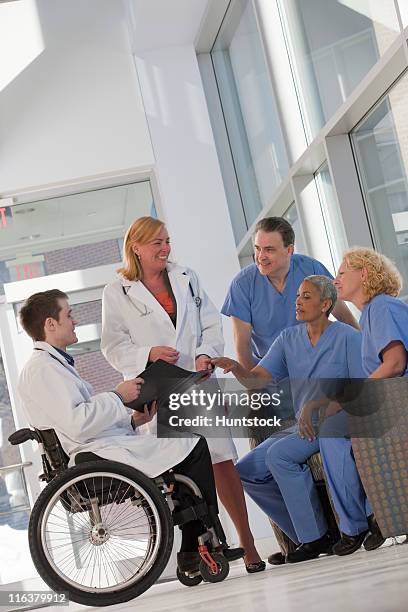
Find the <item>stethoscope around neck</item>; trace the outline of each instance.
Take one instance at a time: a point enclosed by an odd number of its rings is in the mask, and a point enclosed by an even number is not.
[[[128,292],[131,286],[129,285],[122,285],[122,290],[124,294],[128,297],[131,303],[138,312],[140,317],[144,317],[149,315],[153,313],[153,310],[149,310],[146,304],[143,304],[144,310],[137,305],[128,295]],[[197,308],[200,308],[202,301],[201,297],[195,296],[190,280],[189,283],[189,288],[194,302]]]
[[[143,304],[144,308],[144,310],[139,307],[128,295],[128,292],[130,288],[130,286],[126,286],[122,285],[122,289],[124,294],[128,297],[131,303],[138,312],[140,317],[144,317],[149,315],[153,313],[153,310],[149,310],[146,304]]]

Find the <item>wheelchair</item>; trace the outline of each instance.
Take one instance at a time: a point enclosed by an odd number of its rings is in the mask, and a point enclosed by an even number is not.
[[[41,430],[25,428],[14,432],[8,439],[13,446],[35,439],[40,448],[43,470],[39,478],[47,484],[33,506],[28,529],[29,547],[33,562],[41,578],[55,592],[67,592],[71,600],[84,605],[105,606],[128,601],[139,596],[157,581],[167,565],[173,547],[174,527],[199,518],[207,529],[198,539],[197,547],[200,557],[198,570],[184,573],[177,570],[178,581],[187,586],[195,586],[203,582],[221,582],[229,574],[229,562],[220,551],[227,548],[224,532],[216,512],[206,504],[198,487],[190,478],[170,471],[152,480],[134,468],[118,462],[104,459],[90,452],[78,453],[75,458],[76,466],[68,467],[69,458],[64,451],[54,430]]]

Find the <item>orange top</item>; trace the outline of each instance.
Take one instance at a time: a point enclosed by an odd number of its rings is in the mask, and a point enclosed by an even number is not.
[[[155,294],[154,295],[155,299],[159,302],[166,312],[170,315],[174,315],[175,313],[175,307],[171,296],[168,291],[162,291]]]

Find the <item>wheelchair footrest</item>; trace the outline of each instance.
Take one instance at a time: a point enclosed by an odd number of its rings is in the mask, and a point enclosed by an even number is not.
[[[194,520],[202,520],[208,518],[208,507],[205,502],[201,502],[196,505],[181,510],[173,511],[172,517],[174,525],[181,525]]]

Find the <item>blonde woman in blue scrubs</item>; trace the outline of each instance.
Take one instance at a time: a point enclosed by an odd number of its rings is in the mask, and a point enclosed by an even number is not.
[[[360,326],[362,333],[362,361],[366,376],[370,378],[389,378],[408,375],[407,353],[408,349],[408,305],[398,299],[402,286],[402,278],[394,264],[386,256],[367,248],[356,247],[346,252],[334,283],[340,298],[351,302],[361,311]]]
[[[339,297],[352,303],[361,311],[360,326],[362,334],[362,364],[366,376],[375,379],[382,379],[408,376],[408,305],[398,299],[402,286],[402,277],[393,262],[385,256],[368,248],[356,247],[346,252],[336,278],[335,283]],[[384,541],[377,524],[370,526],[372,533],[364,543],[366,549],[371,550]]]

